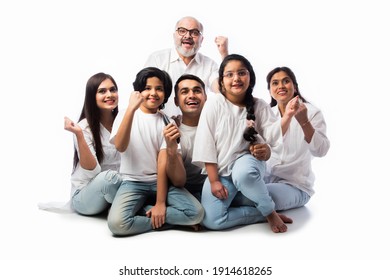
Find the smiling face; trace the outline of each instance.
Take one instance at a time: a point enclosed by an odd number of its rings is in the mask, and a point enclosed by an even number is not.
[[[223,93],[228,100],[234,104],[240,106],[245,106],[244,100],[245,98],[246,92],[249,87],[250,83],[250,75],[248,70],[242,62],[238,60],[230,60],[226,65],[223,72],[223,78],[222,83],[223,89]]]
[[[110,112],[115,109],[118,105],[118,92],[116,87],[113,82],[109,79],[105,79],[99,86],[96,93],[96,101],[98,108],[102,111],[110,111]]]
[[[189,79],[185,79],[178,83],[178,91],[175,97],[175,104],[180,107],[181,112],[182,110],[183,117],[195,118],[199,118],[201,112],[203,108],[205,102],[207,98],[206,94],[202,86],[198,81]]]
[[[144,99],[144,100],[141,105],[140,108],[144,113],[156,113],[158,110],[160,105],[164,102],[164,98],[165,94],[164,91],[164,87],[162,81],[156,77],[151,77],[147,79],[145,87],[142,91],[141,94]]]
[[[179,28],[184,28],[188,30],[197,30],[201,32],[203,31],[201,28],[200,23],[195,19],[190,17],[186,17],[177,23],[173,36],[176,49],[181,56],[186,57],[193,57],[197,53],[201,46],[203,39],[203,35],[199,34],[198,36],[192,35],[188,31],[185,35],[180,35],[176,30]]]
[[[288,76],[286,72],[282,71],[275,73],[272,77],[270,81],[270,93],[272,97],[276,100],[278,104],[286,106],[285,105],[294,97],[295,89],[295,88],[291,78]]]

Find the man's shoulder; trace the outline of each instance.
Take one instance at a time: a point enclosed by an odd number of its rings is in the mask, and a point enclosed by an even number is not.
[[[172,54],[174,50],[167,48],[169,49],[163,49],[155,51],[149,55],[148,59],[146,60],[145,67],[150,66],[158,67],[167,71],[169,63],[175,56],[176,55]]]

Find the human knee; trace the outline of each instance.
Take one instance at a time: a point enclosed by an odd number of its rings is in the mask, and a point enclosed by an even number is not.
[[[107,170],[105,174],[104,179],[108,182],[112,184],[119,184],[121,182],[121,178],[118,172],[116,171],[111,170]]]
[[[194,224],[199,224],[203,221],[205,214],[204,208],[199,203],[199,205],[194,212],[193,218]]]
[[[211,212],[210,213],[205,211],[204,217],[202,223],[205,227],[211,230],[218,230],[223,229],[223,224],[226,219],[223,219],[225,218],[221,216]]]
[[[198,224],[202,222],[204,215],[204,209],[202,205],[194,198],[194,202],[196,203],[187,204],[187,206],[182,208],[178,208],[177,210],[178,210],[184,214],[186,218],[187,222],[185,223],[190,224]]]
[[[260,169],[257,168],[253,166],[248,166],[248,167],[245,172],[235,172],[232,176],[233,182],[236,184],[240,184],[244,185],[249,186],[253,185],[253,183],[263,179],[263,174]]]
[[[133,222],[133,219],[130,219],[126,225],[125,224],[123,219],[117,215],[109,215],[107,220],[108,226],[111,232],[115,235],[120,236],[129,235],[128,230],[125,229],[131,226]]]

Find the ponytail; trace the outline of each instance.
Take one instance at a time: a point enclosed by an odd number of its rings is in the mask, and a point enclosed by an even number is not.
[[[256,118],[254,112],[254,99],[252,95],[253,94],[247,94],[245,98],[245,102],[246,106],[247,114],[246,118],[247,122],[247,127],[244,132],[243,136],[245,140],[250,142],[253,143],[256,141],[256,136],[258,133],[255,129],[255,122]]]

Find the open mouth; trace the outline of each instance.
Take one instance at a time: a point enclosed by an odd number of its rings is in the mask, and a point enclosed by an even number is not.
[[[241,83],[236,83],[238,84],[234,84],[233,83],[232,88],[239,88],[243,87],[243,84]]]
[[[112,104],[110,105],[115,104],[115,100],[111,99],[107,100],[105,100],[104,103],[110,104]]]
[[[200,103],[201,102],[192,100],[185,103],[185,105],[189,108],[199,108]]]
[[[195,106],[199,105],[199,102],[197,101],[190,101],[186,102],[186,105],[189,106]]]
[[[191,46],[195,43],[191,40],[183,40],[182,43],[182,45],[186,45]]]

